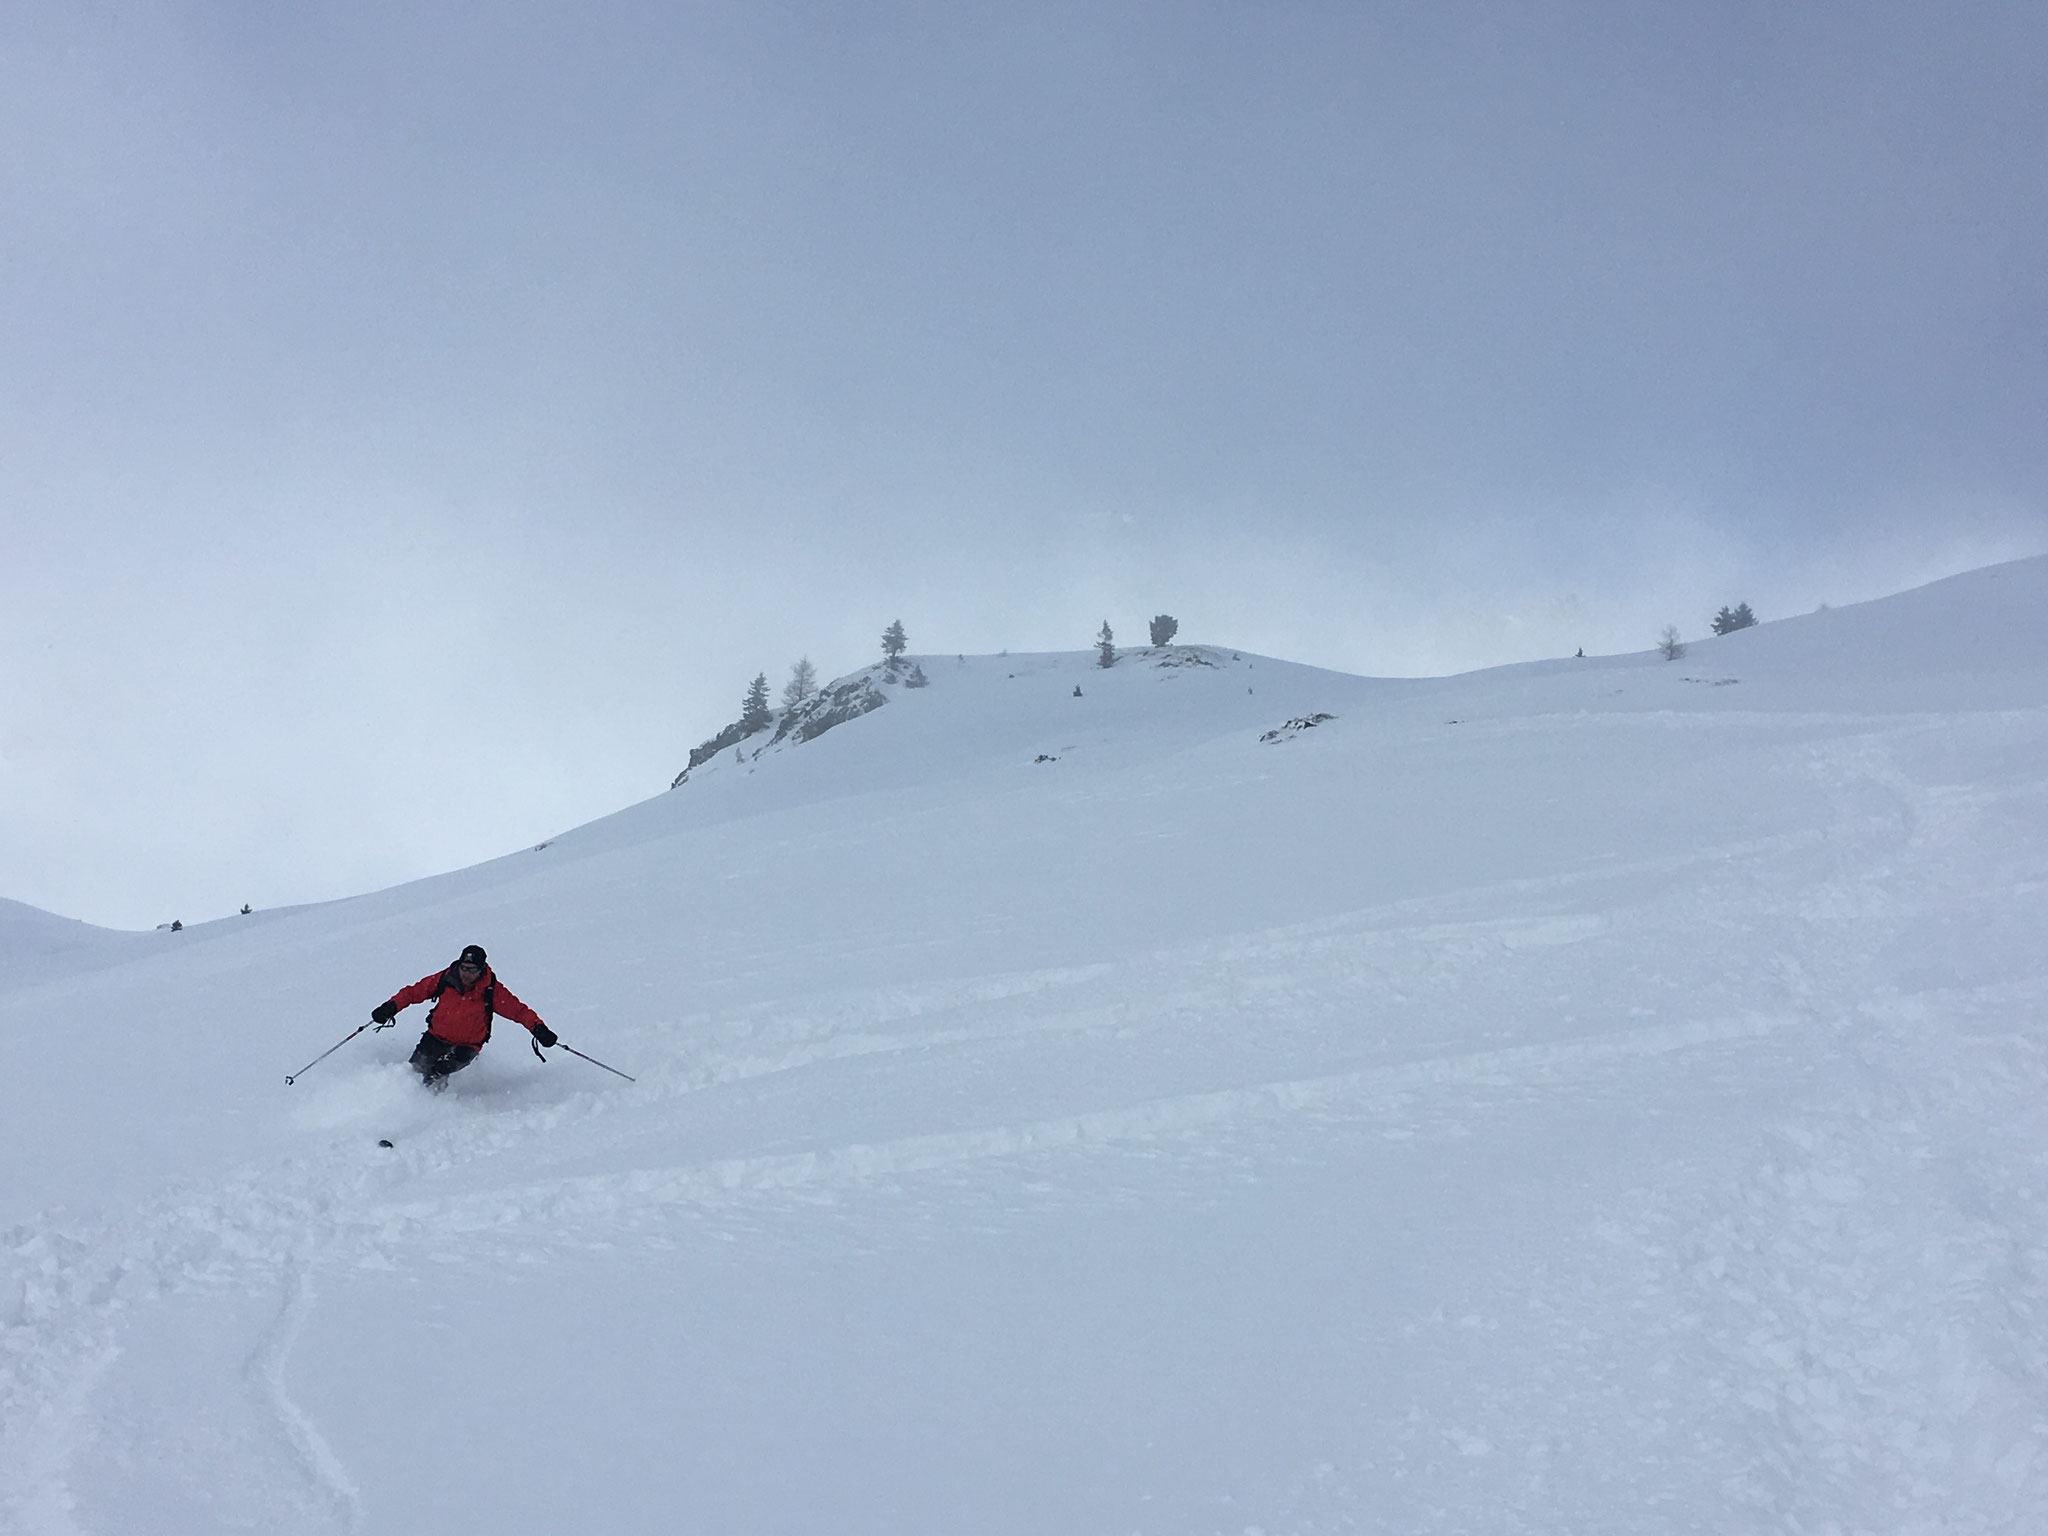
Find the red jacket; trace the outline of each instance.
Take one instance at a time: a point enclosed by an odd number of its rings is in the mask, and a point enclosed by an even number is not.
[[[470,989],[462,988],[453,966],[448,971],[427,976],[394,994],[388,1001],[395,1011],[439,996],[427,1019],[429,1033],[455,1044],[479,1048],[489,1038],[491,1014],[508,1017],[532,1030],[544,1022],[486,968]]]

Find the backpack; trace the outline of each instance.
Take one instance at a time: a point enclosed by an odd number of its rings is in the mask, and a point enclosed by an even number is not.
[[[430,1031],[443,992],[459,989],[454,977],[456,968],[452,966],[442,973],[434,993],[434,1001],[425,1022]],[[493,973],[485,984],[482,996],[484,1011],[484,1042],[488,1042],[491,1036],[494,1017],[495,977]]]

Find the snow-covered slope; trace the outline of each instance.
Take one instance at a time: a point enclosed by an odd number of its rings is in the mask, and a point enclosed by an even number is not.
[[[104,966],[114,955],[145,952],[150,948],[143,936],[94,927],[78,920],[61,917],[15,901],[0,899],[0,986],[16,985],[72,970]]]
[[[504,860],[348,902],[146,935],[71,935],[59,966],[44,914],[1,913],[0,1040],[0,1530],[1100,1532],[2038,1530],[2048,1518],[2048,1063],[2041,936],[2048,911],[2048,561],[2029,561],[1691,646],[1688,656],[1574,659],[1431,681],[1366,680],[1227,651],[918,659],[930,683],[807,742],[711,761],[671,792]],[[419,1023],[355,1039],[289,1089],[281,1080],[470,940],[570,1043],[637,1076],[629,1085],[559,1051],[543,1066],[509,1026],[444,1098],[422,1095],[401,1064]]]

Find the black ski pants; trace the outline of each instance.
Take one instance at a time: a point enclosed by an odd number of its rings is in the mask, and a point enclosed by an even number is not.
[[[410,1064],[428,1085],[436,1086],[449,1075],[467,1066],[478,1055],[478,1048],[450,1042],[428,1031],[422,1035],[410,1059]]]

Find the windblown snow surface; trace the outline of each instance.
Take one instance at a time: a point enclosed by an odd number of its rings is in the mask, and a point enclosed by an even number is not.
[[[1542,663],[1435,681],[1373,681],[1221,650],[919,659],[930,684],[804,745],[715,761],[673,791],[515,857],[357,900],[152,934],[111,934],[0,905],[0,1526],[11,1532],[679,1532],[1017,1536],[1389,1532],[2041,1532],[2048,1524],[2048,561],[2030,561],[1657,654]],[[438,1099],[404,1068],[421,1011],[282,1080],[468,941],[575,1046],[638,1077],[633,1085],[559,1051],[540,1063],[512,1026]]]

